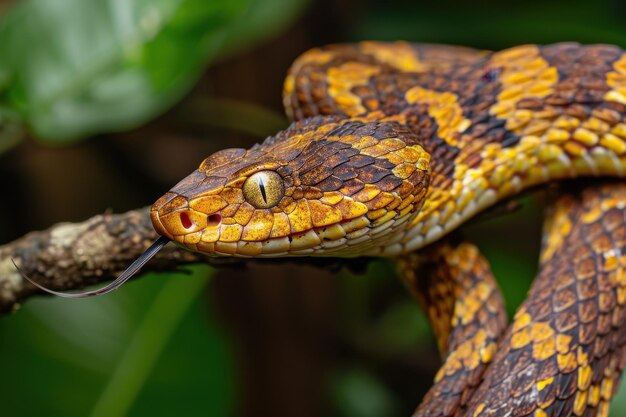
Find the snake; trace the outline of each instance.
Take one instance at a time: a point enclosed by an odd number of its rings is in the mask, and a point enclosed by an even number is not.
[[[283,87],[284,105],[293,122],[288,128],[247,149],[224,149],[209,156],[191,173],[155,202],[149,214],[160,239],[113,283],[102,289],[77,294],[51,293],[72,298],[102,294],[120,286],[168,241],[210,256],[256,258],[311,257],[391,257],[397,261],[399,274],[428,315],[444,359],[433,384],[414,416],[606,416],[626,359],[626,251],[625,188],[619,185],[595,186],[555,202],[546,222],[539,274],[508,328],[502,296],[485,258],[471,242],[449,240],[450,232],[496,204],[557,180],[626,176],[626,53],[616,46],[563,43],[548,45],[524,45],[495,52],[446,45],[367,41],[356,44],[338,44],[313,49],[300,56],[290,68]]]

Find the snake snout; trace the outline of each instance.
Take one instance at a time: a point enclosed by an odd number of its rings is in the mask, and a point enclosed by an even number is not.
[[[168,232],[165,227],[161,221],[157,210],[152,209],[150,213],[151,221],[154,228],[157,233],[162,236],[165,236],[171,239],[172,237]]]

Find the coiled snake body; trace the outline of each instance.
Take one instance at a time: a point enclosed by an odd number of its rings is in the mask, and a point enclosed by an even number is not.
[[[499,289],[478,251],[468,243],[434,245],[416,255],[415,251],[436,241],[480,211],[521,191],[553,180],[587,176],[624,176],[626,171],[626,54],[615,46],[567,44],[544,46],[522,46],[494,53],[434,45],[366,42],[355,45],[338,45],[308,51],[295,62],[285,82],[284,101],[289,115],[296,120],[288,129],[247,150],[227,149],[208,157],[195,171],[154,204],[151,214],[156,231],[190,249],[220,256],[271,257],[298,256],[396,256],[404,280],[426,310],[446,358],[434,385],[415,414],[434,416],[606,416],[624,364],[626,299],[625,216],[626,188],[619,186],[606,186],[567,197],[555,205],[547,222],[540,274],[507,331]]]

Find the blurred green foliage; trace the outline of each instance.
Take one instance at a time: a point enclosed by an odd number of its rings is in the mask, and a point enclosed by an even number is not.
[[[339,417],[371,417],[399,415],[397,408],[398,401],[387,387],[374,375],[366,371],[362,368],[348,369],[340,369],[331,381],[331,395],[336,405]]]
[[[221,54],[231,54],[284,28],[303,8],[305,0],[54,0],[25,0],[14,7],[0,22],[0,111],[13,110],[36,136],[58,144],[98,133],[124,130],[140,125],[169,107],[192,86],[208,63]],[[7,138],[0,137],[0,149],[7,148]]]
[[[356,39],[374,39],[389,40],[404,39],[422,42],[457,44],[493,50],[497,50],[521,44],[534,43],[542,44],[566,41],[574,41],[586,43],[608,43],[622,46],[626,45],[626,34],[624,20],[625,4],[619,0],[597,0],[592,3],[561,0],[530,0],[508,4],[497,0],[485,0],[478,2],[465,2],[461,0],[442,0],[434,2],[402,0],[391,6],[386,1],[371,1],[371,7],[364,8],[364,14],[356,23],[352,36]]]
[[[126,130],[146,122],[172,105],[194,84],[206,65],[221,57],[232,55],[287,27],[303,8],[304,0],[22,0],[0,22],[0,153],[17,142],[24,127],[48,143],[62,144],[102,132]],[[153,276],[125,286],[115,297],[73,303],[50,299],[30,300],[19,314],[0,320],[0,356],[2,373],[10,378],[0,378],[0,402],[7,415],[119,416],[126,415],[231,415],[235,407],[235,369],[228,336],[206,317],[212,303],[199,296],[210,272],[199,268],[191,275]],[[389,2],[368,0],[352,11],[341,41],[371,39],[453,43],[493,50],[523,43],[547,43],[565,40],[626,44],[625,8],[619,0],[598,0],[595,4],[537,0],[507,4],[498,1],[466,2],[459,0]],[[382,417],[408,414],[418,401],[411,381],[408,400],[385,384],[381,363],[372,364],[367,358],[393,358],[433,348],[433,337],[423,314],[406,295],[385,297],[385,307],[371,307],[382,294],[399,294],[398,285],[391,277],[389,262],[373,262],[366,276],[342,274],[338,331],[356,354],[348,361],[337,365],[329,381],[329,394],[337,414],[348,417]],[[542,201],[526,197],[522,209],[509,215],[477,222],[464,229],[470,239],[477,242],[489,260],[506,297],[510,315],[525,296],[536,267],[540,237]],[[248,105],[232,101],[204,103],[211,110],[208,122],[220,127],[242,129],[237,120],[246,119],[244,130],[256,136],[281,125],[283,120]],[[612,417],[626,416],[626,393],[622,389],[614,402]]]
[[[106,0],[27,0],[17,3],[0,21],[0,154],[21,140],[24,129],[50,144],[62,144],[103,132],[122,131],[145,123],[175,103],[193,85],[211,61],[239,52],[285,29],[305,8],[307,0]],[[0,400],[3,415],[28,416],[47,415],[109,417],[129,415],[202,415],[227,416],[233,413],[235,368],[227,338],[203,313],[212,307],[199,299],[212,272],[206,267],[195,267],[189,276],[175,274],[147,277],[141,285],[131,284],[120,290],[115,298],[102,298],[74,304],[52,299],[34,299],[17,314],[0,321],[0,370]],[[284,120],[245,102],[203,103],[215,110],[213,123],[233,128],[238,117],[247,118],[252,134],[284,127]]]
[[[85,302],[67,303],[60,299],[39,299],[30,301],[28,307],[8,319],[0,320],[0,332],[3,336],[0,351],[2,374],[8,377],[0,378],[0,396],[4,415],[23,416],[39,416],[43,415],[109,417],[132,415],[175,415],[185,408],[184,416],[203,416],[208,403],[215,416],[231,415],[234,402],[234,367],[227,339],[214,323],[207,322],[201,311],[211,307],[198,301],[212,272],[206,265],[191,268],[190,275],[175,275],[165,278],[161,275],[146,277],[140,285],[132,283],[121,289],[115,298],[99,298]],[[175,401],[161,401],[165,397]]]

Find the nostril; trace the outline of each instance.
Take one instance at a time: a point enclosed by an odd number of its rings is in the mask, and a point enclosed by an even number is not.
[[[207,225],[210,226],[214,226],[218,225],[221,221],[222,218],[221,215],[216,213],[217,214],[212,214],[207,217]]]
[[[187,212],[181,212],[180,215],[180,220],[184,228],[187,229],[191,228],[193,224]]]

